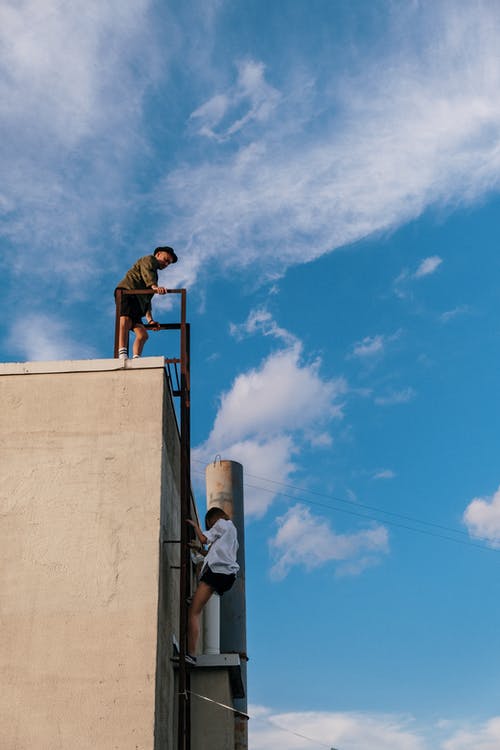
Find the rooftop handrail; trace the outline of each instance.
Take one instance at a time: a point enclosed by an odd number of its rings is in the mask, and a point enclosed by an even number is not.
[[[158,293],[150,288],[134,289],[127,289],[119,287],[116,290],[115,301],[116,305],[115,328],[114,357],[118,357],[121,301],[122,295],[148,295],[153,296]],[[158,330],[171,330],[182,329],[186,324],[186,288],[179,288],[177,289],[165,289],[165,294],[181,294],[181,300],[180,321],[177,323],[161,323],[151,328],[150,324],[143,324],[148,329],[154,328]]]

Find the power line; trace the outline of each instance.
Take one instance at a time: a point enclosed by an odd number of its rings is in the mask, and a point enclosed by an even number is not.
[[[499,552],[497,549],[470,541],[467,532],[443,525],[381,509],[374,506],[357,502],[356,506],[382,514],[388,515],[422,525],[443,530],[455,534],[467,537],[466,539],[459,539],[432,531],[400,523],[368,514],[342,508],[290,494],[286,492],[244,482],[244,486],[253,489],[274,494],[328,510],[342,513],[386,524],[394,527],[448,541],[454,542],[463,546],[479,548],[484,551]],[[348,500],[294,485],[280,482],[256,475],[246,474],[247,476],[284,487],[326,498],[352,506],[353,502]],[[488,542],[486,538],[478,538],[479,541]],[[196,463],[205,464],[205,462],[193,459]],[[194,472],[201,476],[202,472]]]
[[[468,533],[460,529],[455,529],[451,527],[433,522],[427,521],[414,517],[387,510],[363,503],[356,503],[356,506],[395,517],[400,519],[418,523],[443,530],[448,531],[468,537]],[[353,505],[353,501],[341,498],[314,490],[290,484],[280,482],[255,475],[248,474],[248,476],[275,484],[302,492],[307,492],[316,496],[322,497],[343,503]]]
[[[447,531],[468,537],[467,532],[437,523],[423,520],[418,518],[383,509],[378,507],[362,503],[356,503],[356,507],[363,508],[394,517]],[[325,498],[350,505],[355,505],[352,501],[332,495],[324,493],[311,489],[255,475],[245,472],[245,476],[253,477],[253,478],[283,487]],[[270,492],[275,492],[263,487],[257,487],[253,484],[248,486]],[[198,463],[202,464],[205,462],[194,460]]]
[[[328,750],[337,750],[339,749],[308,736],[285,728],[268,718],[260,716],[252,716],[248,713],[244,713],[228,705],[191,690],[186,691],[191,695],[210,703],[214,704],[237,715],[247,719],[251,719],[255,721],[262,721],[268,723],[274,728],[285,733],[304,739],[316,745],[328,748]]]

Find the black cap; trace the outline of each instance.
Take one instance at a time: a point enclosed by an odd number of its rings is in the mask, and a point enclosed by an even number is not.
[[[172,247],[166,246],[161,246],[154,249],[154,255],[161,251],[167,252],[171,257],[172,259],[172,263],[176,263],[178,259],[177,256]]]

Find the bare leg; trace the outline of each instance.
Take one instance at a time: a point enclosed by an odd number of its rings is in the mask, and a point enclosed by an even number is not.
[[[200,628],[200,616],[203,608],[213,594],[214,589],[203,581],[201,581],[198,586],[193,597],[189,610],[188,615],[187,649],[190,654],[194,656],[196,651]]]
[[[131,329],[132,321],[130,317],[126,316],[120,316],[119,338],[119,342],[118,344],[119,348],[127,348],[128,342],[129,333]]]
[[[149,337],[146,328],[141,324],[135,324],[133,331],[135,335],[135,340],[133,346],[133,354],[139,356],[142,354],[143,347]]]

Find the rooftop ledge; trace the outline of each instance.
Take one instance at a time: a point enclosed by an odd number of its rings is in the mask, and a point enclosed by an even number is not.
[[[135,359],[94,359],[39,362],[24,362],[0,363],[0,375],[30,375],[56,373],[87,372],[94,372],[105,371],[165,368],[165,359],[162,355],[154,357],[143,357]]]

